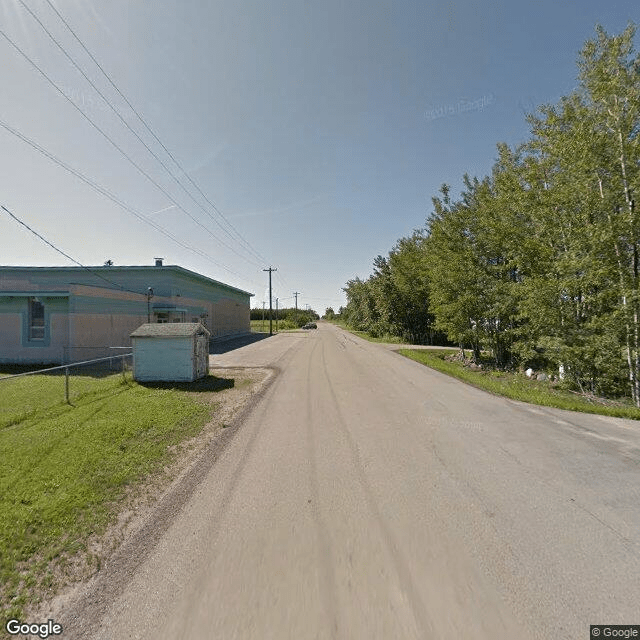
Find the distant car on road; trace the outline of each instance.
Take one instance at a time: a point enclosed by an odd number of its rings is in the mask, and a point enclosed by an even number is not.
[[[305,324],[302,328],[306,330],[313,329],[317,329],[317,325],[315,322],[312,322]]]

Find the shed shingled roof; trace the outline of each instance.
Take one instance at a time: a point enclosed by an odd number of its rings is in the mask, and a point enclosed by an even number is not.
[[[146,323],[137,328],[131,335],[131,337],[188,337],[198,333],[206,333],[207,337],[211,334],[201,323]]]

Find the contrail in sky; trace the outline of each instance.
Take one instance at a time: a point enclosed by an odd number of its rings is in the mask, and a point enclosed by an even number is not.
[[[175,207],[175,205],[170,205],[166,207],[148,214],[148,216],[152,216],[168,210],[176,208]]]

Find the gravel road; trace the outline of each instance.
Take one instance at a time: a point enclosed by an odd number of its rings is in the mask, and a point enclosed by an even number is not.
[[[381,345],[369,343],[324,322],[314,332],[281,334],[211,358],[214,365],[276,367],[280,373],[228,442],[166,530],[104,608],[101,619],[74,618],[66,621],[64,637],[76,638],[80,629],[98,640],[133,639],[297,639],[588,640],[590,624],[640,624],[640,425],[634,422],[532,406],[492,396],[404,358]]]

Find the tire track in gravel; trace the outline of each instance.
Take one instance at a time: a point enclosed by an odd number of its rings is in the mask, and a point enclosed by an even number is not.
[[[151,553],[199,485],[231,442],[249,414],[279,378],[280,368],[266,367],[273,371],[271,376],[234,418],[229,426],[220,433],[162,497],[136,533],[117,550],[101,571],[62,615],[60,621],[64,629],[73,630],[73,640],[84,640],[93,636],[100,621],[111,605],[125,589],[135,572]],[[221,522],[238,484],[251,453],[259,431],[257,426],[250,435],[242,455],[227,486],[215,518],[215,537],[219,534]]]
[[[321,352],[321,368],[337,415],[337,425],[344,438],[347,445],[355,474],[364,495],[367,508],[372,519],[378,528],[387,551],[393,562],[400,586],[410,604],[411,610],[419,637],[426,638],[433,637],[434,629],[426,614],[426,608],[411,574],[409,567],[392,532],[382,516],[371,486],[367,479],[357,445],[349,429],[347,421],[344,416],[334,387],[327,369],[323,341]]]
[[[338,607],[336,597],[336,584],[334,568],[334,561],[330,543],[329,530],[320,510],[320,496],[316,445],[314,433],[314,426],[318,423],[314,418],[314,412],[312,404],[312,389],[311,377],[313,357],[319,342],[315,340],[309,356],[307,370],[306,428],[307,442],[307,452],[310,470],[309,480],[310,484],[311,505],[311,511],[315,527],[320,571],[320,588],[321,596],[332,638],[337,638],[339,629],[338,622]]]

